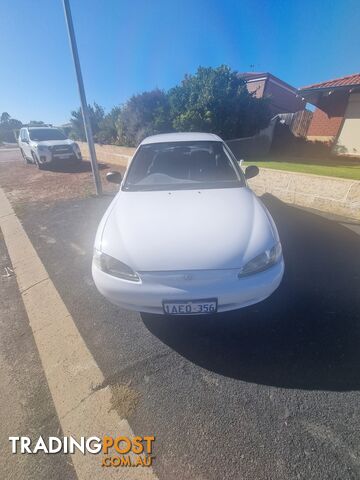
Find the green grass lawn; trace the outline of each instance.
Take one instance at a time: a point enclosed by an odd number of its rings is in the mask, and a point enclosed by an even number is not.
[[[245,166],[250,165],[256,165],[259,167],[296,172],[344,178],[356,180],[360,180],[360,158],[331,157],[327,158],[311,158],[301,157],[279,156],[268,156],[270,157],[259,158],[255,158],[244,163]]]

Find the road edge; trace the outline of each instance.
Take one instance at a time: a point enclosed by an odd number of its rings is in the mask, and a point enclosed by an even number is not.
[[[127,420],[121,419],[111,406],[111,391],[109,387],[95,388],[104,383],[104,377],[81,336],[71,315],[56,289],[12,207],[3,190],[0,187],[0,225],[16,277],[21,295],[37,347],[43,368],[64,435],[78,437],[83,436],[87,437],[94,436],[103,437],[104,435],[133,437],[133,432]],[[79,479],[100,478],[104,477],[130,480],[146,479],[153,480],[157,479],[151,467],[133,469],[126,467],[101,469],[100,457],[96,455],[83,455],[78,452],[71,457]]]

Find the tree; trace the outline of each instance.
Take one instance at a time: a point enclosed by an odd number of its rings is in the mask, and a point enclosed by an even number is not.
[[[137,146],[146,136],[174,131],[199,131],[216,133],[226,140],[254,135],[260,130],[268,125],[271,118],[268,100],[256,98],[254,94],[248,92],[245,81],[239,77],[237,72],[224,65],[216,68],[199,67],[195,75],[186,75],[180,84],[167,92],[157,89],[132,96],[122,107],[114,107],[106,116],[103,108],[95,103],[89,107],[89,115],[95,141],[103,143],[117,143],[122,145]],[[72,112],[70,136],[75,139],[85,140],[85,136],[81,108]]]
[[[1,114],[0,121],[2,123],[7,122],[11,117],[9,113],[8,112],[4,112]]]
[[[173,130],[171,122],[169,104],[167,94],[159,88],[151,91],[132,96],[120,110],[120,114],[116,123],[118,135],[118,139],[121,144],[131,146],[136,146],[147,136],[160,133],[168,132]]]
[[[11,118],[10,114],[3,112],[0,117],[0,142],[7,142],[12,143],[16,142],[18,130],[22,127],[22,122],[16,119]]]
[[[117,122],[121,111],[121,107],[113,107],[111,111],[106,115],[100,123],[99,128],[100,129],[97,136],[97,141],[101,143],[108,144],[114,144],[118,143],[118,139]]]
[[[70,118],[70,122],[72,127],[70,134],[72,139],[84,141],[86,140],[86,138],[81,108],[78,109],[71,112],[72,117]],[[97,138],[100,131],[100,127],[101,123],[104,119],[105,113],[103,107],[94,102],[93,106],[89,105],[88,109],[90,121],[95,142]]]
[[[224,65],[216,68],[199,67],[195,75],[186,75],[180,85],[173,88],[168,92],[173,128],[178,131],[199,131],[215,133],[226,139],[251,136],[267,126],[271,117],[268,101],[264,99],[259,99],[249,92],[243,79],[239,78],[237,72]]]

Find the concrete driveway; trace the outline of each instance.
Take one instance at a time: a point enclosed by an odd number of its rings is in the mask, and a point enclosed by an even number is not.
[[[260,304],[235,312],[205,317],[168,318],[129,312],[112,306],[95,290],[90,271],[93,241],[97,225],[112,196],[99,199],[73,193],[55,198],[51,195],[41,201],[31,197],[31,180],[25,190],[19,172],[30,170],[16,158],[18,176],[9,187],[3,184],[30,239],[76,324],[82,337],[104,375],[106,384],[126,384],[139,394],[139,400],[130,418],[135,433],[150,432],[156,436],[156,458],[154,469],[160,479],[318,479],[355,479],[360,477],[360,347],[360,273],[360,228],[352,221],[330,219],[286,205],[271,196],[263,198],[278,226],[287,269],[282,284],[273,296]],[[7,179],[12,165],[8,162],[1,165],[0,180]],[[45,178],[51,173],[51,183],[57,172],[35,172]]]

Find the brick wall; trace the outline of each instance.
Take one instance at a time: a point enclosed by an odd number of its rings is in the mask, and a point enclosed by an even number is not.
[[[307,133],[307,136],[311,141],[312,137],[317,137],[320,141],[322,136],[325,141],[332,140],[337,135],[343,119],[343,116],[334,116],[330,117],[323,111],[317,108],[315,111]]]
[[[305,102],[300,98],[302,97],[297,97],[296,92],[292,91],[288,86],[282,84],[276,80],[270,77],[266,83],[266,85],[264,93],[264,97],[270,98],[270,107],[273,115],[280,113],[292,113],[303,110],[305,107]]]
[[[270,99],[270,108],[273,115],[280,113],[285,113],[301,111],[305,108],[305,102],[302,98],[297,96],[297,91],[279,79],[273,77],[272,75],[264,74],[261,79],[249,79],[247,82],[247,88],[250,93],[255,92],[255,97],[260,98],[264,97]]]
[[[318,107],[315,111],[306,137],[310,140],[314,140],[333,141],[339,132],[348,103],[349,95],[346,93],[340,91],[336,91],[327,95],[323,95],[318,102]]]

